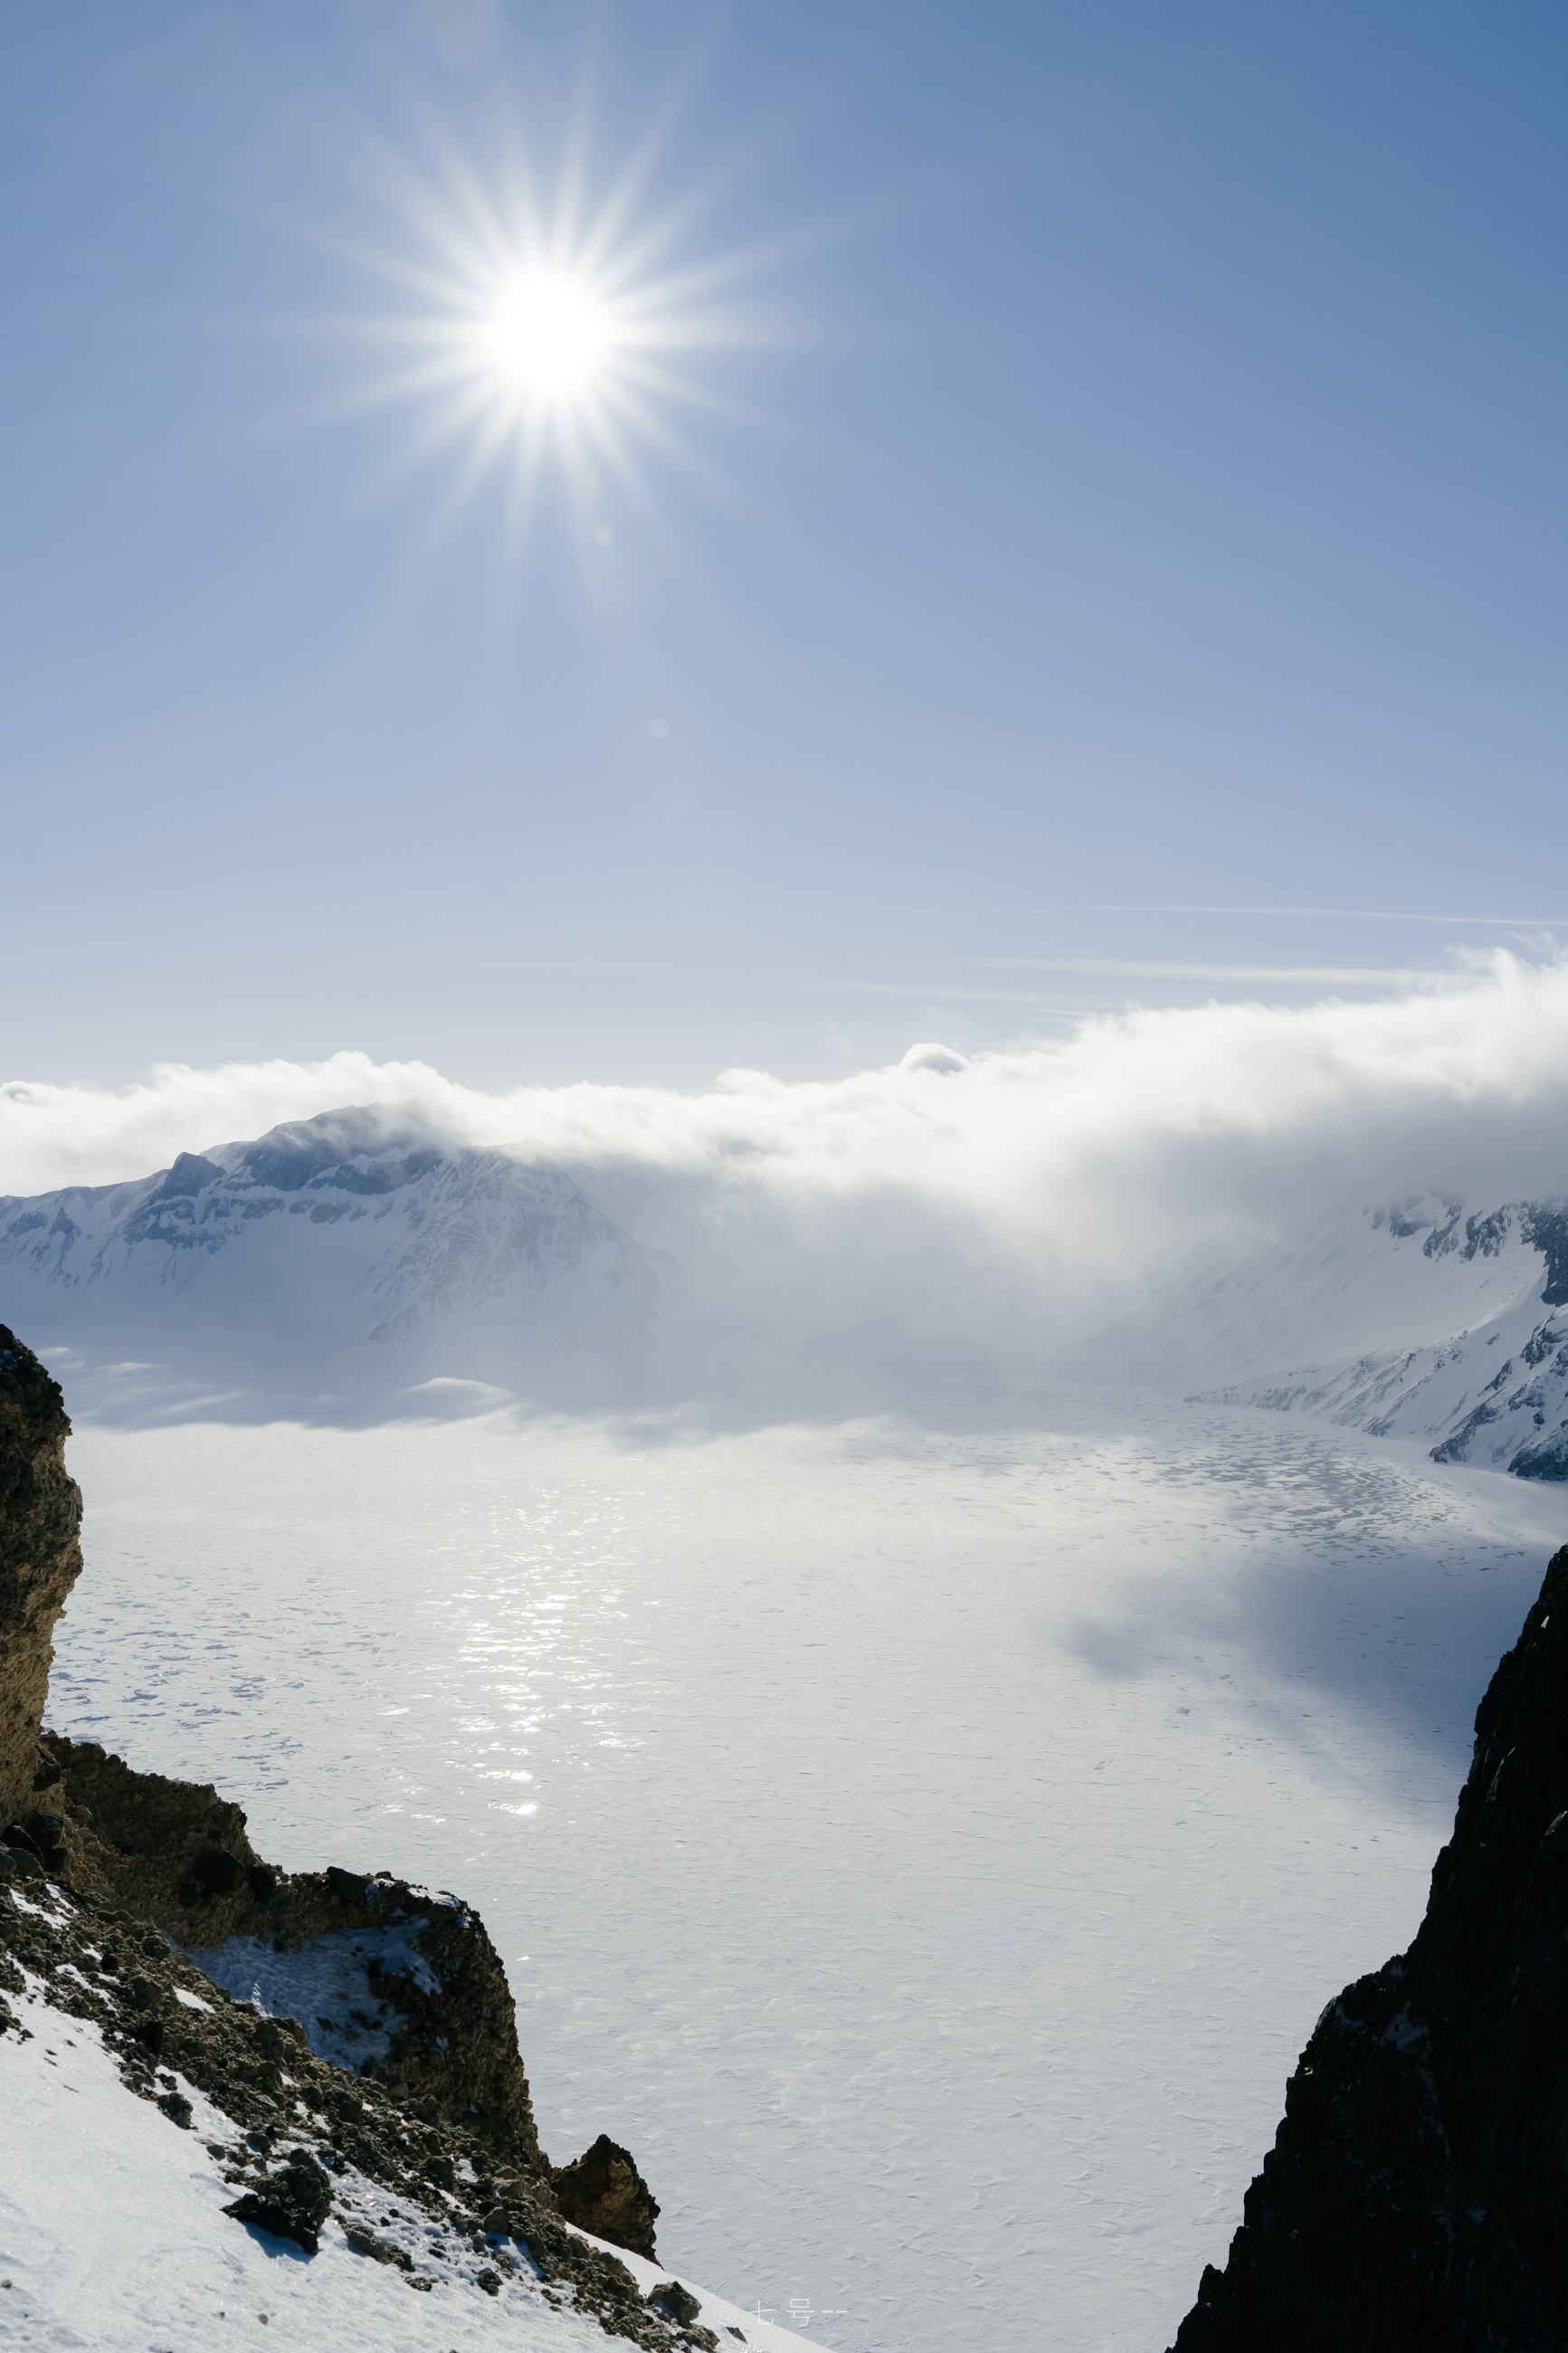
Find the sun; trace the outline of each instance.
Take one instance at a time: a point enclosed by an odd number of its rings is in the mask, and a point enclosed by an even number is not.
[[[714,480],[711,427],[752,416],[723,391],[710,364],[718,354],[778,340],[776,327],[749,289],[763,271],[779,266],[777,251],[703,252],[700,235],[715,194],[658,195],[661,142],[650,133],[617,171],[595,171],[585,125],[563,142],[552,172],[540,166],[541,145],[515,130],[481,162],[437,138],[401,148],[380,137],[360,148],[355,173],[380,218],[376,234],[353,245],[351,259],[395,293],[392,309],[342,321],[340,332],[361,346],[363,372],[338,410],[404,407],[409,415],[409,461],[453,460],[443,511],[447,519],[499,485],[514,521],[524,521],[552,480],[582,502],[584,485],[622,480],[646,505],[650,459]]]
[[[592,398],[613,370],[617,343],[615,307],[583,279],[559,270],[538,269],[521,273],[499,293],[489,316],[481,322],[478,338],[479,361],[493,369],[499,387],[527,399],[562,405]]]

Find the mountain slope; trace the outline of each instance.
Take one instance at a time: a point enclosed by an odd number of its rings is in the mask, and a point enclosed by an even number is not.
[[[1560,1200],[1516,1201],[1468,1213],[1463,1203],[1429,1198],[1327,1221],[1294,1250],[1190,1287],[1173,1311],[1136,1341],[1142,1376],[1214,1401],[1302,1413],[1380,1436],[1426,1440],[1435,1461],[1506,1468],[1523,1477],[1568,1478],[1568,1206]]]
[[[535,1326],[535,1338],[578,1338],[603,1325],[639,1324],[654,1314],[671,1261],[640,1248],[563,1172],[450,1141],[407,1113],[377,1109],[337,1113],[277,1128],[259,1139],[179,1155],[172,1167],[133,1183],[72,1187],[28,1199],[0,1198],[0,1283],[14,1314],[26,1299],[56,1318],[171,1324],[236,1320],[251,1327],[395,1341],[428,1324],[458,1317],[491,1327]]]

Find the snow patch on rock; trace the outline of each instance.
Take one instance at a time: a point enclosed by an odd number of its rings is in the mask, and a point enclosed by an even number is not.
[[[431,1996],[440,1991],[438,1981],[414,1941],[424,1921],[390,1925],[381,1931],[350,1930],[310,1939],[295,1949],[279,1950],[265,1939],[237,1936],[198,1957],[203,1971],[238,2000],[249,2001],[265,2015],[299,2021],[316,2056],[359,2070],[368,2058],[384,2062],[403,2019],[372,1980],[401,1977]]]

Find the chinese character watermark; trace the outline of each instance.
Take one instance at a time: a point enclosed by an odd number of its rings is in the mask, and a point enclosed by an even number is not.
[[[813,2320],[823,2321],[849,2317],[847,2307],[816,2307],[814,2311],[808,2297],[791,2296],[788,2300],[788,2324],[792,2329],[802,2330]],[[776,2307],[763,2307],[759,2301],[754,2307],[754,2314],[759,2322],[772,2321],[775,2316]]]

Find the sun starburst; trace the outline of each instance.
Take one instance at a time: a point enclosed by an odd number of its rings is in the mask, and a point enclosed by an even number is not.
[[[750,288],[778,253],[700,251],[706,206],[693,197],[656,203],[652,189],[665,141],[650,132],[614,176],[595,174],[587,136],[580,130],[548,178],[538,169],[538,146],[513,129],[489,172],[427,130],[416,142],[363,138],[357,175],[383,226],[344,254],[395,291],[395,306],[342,322],[360,357],[352,405],[404,407],[409,418],[406,460],[446,456],[451,462],[448,512],[471,501],[486,486],[505,485],[513,514],[527,513],[546,480],[569,485],[615,477],[640,487],[651,454],[710,473],[703,427],[742,412],[708,364],[720,353],[778,338]]]

